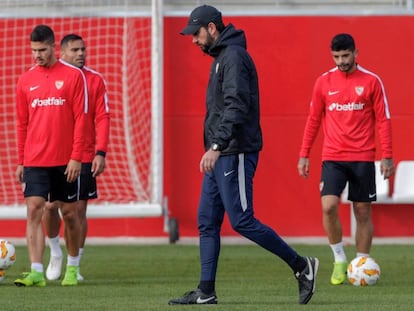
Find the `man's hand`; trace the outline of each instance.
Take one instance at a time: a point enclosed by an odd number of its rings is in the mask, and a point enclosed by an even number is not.
[[[67,175],[67,182],[73,182],[79,177],[81,170],[81,162],[79,161],[74,160],[70,159],[68,163],[65,172],[66,177]]]
[[[200,164],[200,172],[204,173],[213,171],[214,167],[215,164],[220,155],[221,152],[219,151],[214,151],[210,149],[206,152],[205,152],[201,159]]]
[[[309,174],[309,158],[300,157],[297,166],[299,175],[305,178],[307,178]]]
[[[388,179],[389,178],[394,174],[395,170],[393,159],[387,158],[389,159],[383,159],[381,160],[380,169],[382,176],[383,174],[384,179]]]
[[[92,176],[95,177],[99,175],[104,171],[105,167],[105,157],[100,155],[96,155],[92,163]]]
[[[22,183],[23,181],[23,165],[18,165],[15,173],[16,179],[16,180],[18,183]]]

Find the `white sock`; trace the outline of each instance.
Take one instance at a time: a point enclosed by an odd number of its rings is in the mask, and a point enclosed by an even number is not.
[[[62,251],[59,242],[60,238],[59,235],[53,238],[47,238],[51,253],[51,256],[60,257],[62,257]]]
[[[330,244],[330,246],[333,252],[335,262],[347,262],[347,258],[344,249],[343,243],[341,240],[341,242],[334,244]]]
[[[84,252],[84,248],[79,248],[79,264],[80,266],[80,261],[82,256]]]
[[[34,262],[35,263],[31,263],[31,270],[33,270],[37,272],[42,272],[43,274],[43,265],[42,263],[38,263]]]
[[[67,266],[77,266],[78,268],[79,264],[79,256],[73,257],[69,255],[67,257]]]
[[[356,257],[369,257],[370,256],[369,253],[365,253],[357,252],[356,255]]]

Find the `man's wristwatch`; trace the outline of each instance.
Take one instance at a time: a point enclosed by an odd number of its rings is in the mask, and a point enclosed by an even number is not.
[[[214,151],[220,151],[220,146],[216,143],[212,143],[210,149]]]

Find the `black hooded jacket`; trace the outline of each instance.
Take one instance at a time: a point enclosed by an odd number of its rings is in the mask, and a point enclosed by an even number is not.
[[[211,68],[206,100],[207,110],[204,125],[204,143],[207,151],[213,143],[218,144],[222,155],[256,152],[262,149],[262,134],[260,124],[259,91],[257,72],[253,61],[246,49],[246,40],[244,31],[235,29],[230,23],[221,33],[216,41],[208,50],[208,54],[214,58]]]

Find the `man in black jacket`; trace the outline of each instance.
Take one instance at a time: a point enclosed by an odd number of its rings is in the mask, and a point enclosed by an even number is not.
[[[211,68],[206,100],[207,110],[204,125],[204,145],[206,151],[200,160],[200,170],[204,175],[198,212],[198,224],[200,239],[200,250],[201,270],[200,283],[196,289],[187,293],[182,297],[170,300],[168,304],[217,304],[215,282],[220,246],[220,231],[225,212],[227,212],[232,227],[235,231],[276,255],[286,262],[295,274],[299,284],[299,304],[309,303],[315,289],[315,280],[319,262],[317,258],[301,256],[281,239],[274,230],[263,224],[254,217],[253,202],[253,177],[258,163],[259,153],[262,148],[262,136],[260,124],[259,93],[257,72],[253,61],[246,49],[246,39],[243,30],[236,30],[232,24],[226,26],[223,24],[221,12],[212,6],[204,5],[193,10],[189,18],[187,26],[181,31],[182,35],[192,35],[193,43],[199,46],[201,50],[214,58]]]

